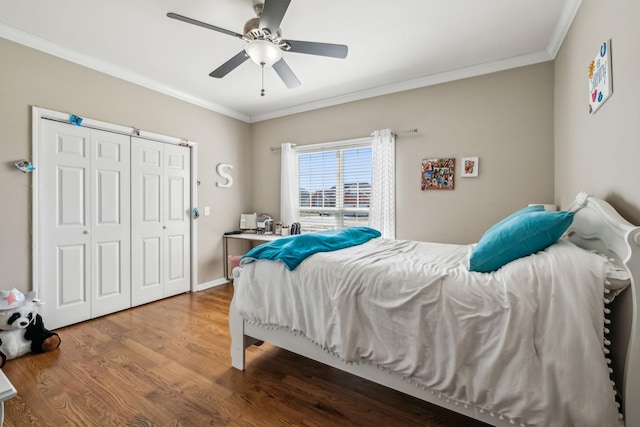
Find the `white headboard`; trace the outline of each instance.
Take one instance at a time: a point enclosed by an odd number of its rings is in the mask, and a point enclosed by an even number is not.
[[[616,386],[621,394],[626,427],[640,426],[640,407],[637,403],[640,399],[640,330],[638,315],[640,272],[640,227],[634,226],[623,218],[606,202],[581,192],[568,210],[576,211],[573,222],[564,237],[581,247],[599,252],[615,259],[621,265],[625,265],[631,275],[631,287],[623,292],[611,305],[611,314],[606,315],[613,321],[610,328],[611,332],[607,337],[611,342],[610,348]]]

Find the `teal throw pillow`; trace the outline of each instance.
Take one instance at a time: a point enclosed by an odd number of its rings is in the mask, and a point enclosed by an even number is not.
[[[500,221],[485,231],[483,236],[491,232],[495,229],[501,227],[505,223],[519,216],[533,212],[537,212],[545,210],[543,205],[532,205],[515,212]]]
[[[472,252],[469,263],[469,270],[477,272],[488,272],[495,271],[511,261],[530,255],[544,249],[558,240],[571,224],[574,216],[574,212],[568,211],[547,211],[543,209],[522,213],[505,219],[489,229],[482,237]]]

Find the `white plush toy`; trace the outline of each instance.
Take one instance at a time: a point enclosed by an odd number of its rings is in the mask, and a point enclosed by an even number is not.
[[[15,288],[8,291],[0,291],[0,367],[4,366],[7,360],[13,359],[31,352],[40,353],[52,350],[59,346],[61,341],[57,333],[47,330],[41,317],[37,311],[38,302],[34,301],[35,292],[30,292],[25,295]]]

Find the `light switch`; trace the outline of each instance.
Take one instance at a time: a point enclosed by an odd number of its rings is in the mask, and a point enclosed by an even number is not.
[[[207,205],[205,208],[204,206],[204,215],[206,216],[210,215],[210,209]]]

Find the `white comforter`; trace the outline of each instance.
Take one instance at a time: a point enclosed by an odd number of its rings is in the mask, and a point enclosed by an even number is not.
[[[396,372],[448,397],[486,409],[527,425],[548,426],[618,426],[617,410],[603,350],[603,258],[562,241],[534,255],[512,262],[496,272],[487,274],[469,272],[467,267],[472,245],[452,245],[383,239],[379,238],[359,246],[311,256],[291,273],[278,261],[258,261],[245,265],[235,283],[234,304],[243,318],[256,323],[281,326],[302,334],[347,361],[356,362],[367,361]]]

